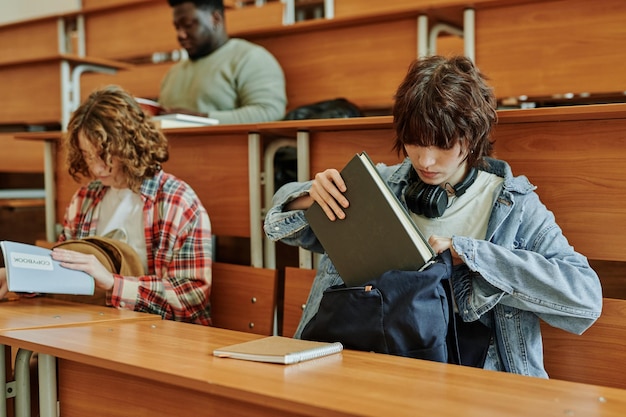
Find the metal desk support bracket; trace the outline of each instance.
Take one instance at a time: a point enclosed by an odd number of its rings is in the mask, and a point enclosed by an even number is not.
[[[273,161],[276,151],[281,147],[295,145],[296,149],[297,171],[297,180],[301,182],[310,180],[309,140],[310,136],[308,131],[300,130],[296,134],[296,139],[282,139],[271,143],[265,153],[264,158],[264,163],[265,191],[263,216],[271,207],[271,203],[274,192],[273,173]],[[266,238],[264,248],[264,258],[265,262],[264,266],[270,268],[275,268],[276,263],[275,256],[275,243]],[[299,264],[301,268],[311,269],[313,264],[313,257],[311,252],[305,249],[299,248]]]
[[[15,417],[30,417],[31,413],[30,404],[30,361],[33,352],[25,349],[19,349],[16,356],[15,363],[15,380],[16,384],[15,391]]]
[[[7,399],[11,398],[15,398],[15,417],[30,417],[30,384],[29,363],[32,352],[28,351],[18,351],[15,363],[15,380],[11,381],[6,380],[7,373],[6,364],[6,346],[0,344],[0,417],[7,417],[8,413],[7,406]],[[26,370],[24,376],[22,370]]]
[[[275,190],[274,182],[275,178],[274,159],[278,150],[285,147],[292,147],[297,148],[297,144],[296,140],[286,138],[273,141],[269,144],[264,152],[264,169],[263,176],[264,196],[264,206],[262,210],[262,220],[271,207],[273,197]],[[276,269],[275,248],[275,243],[265,236],[264,257],[264,266],[267,268]]]
[[[440,32],[445,32],[457,35],[463,37],[464,43],[464,55],[474,61],[475,59],[475,9],[468,8],[463,11],[463,28],[462,30],[446,24],[440,24],[433,26],[429,34],[428,25],[428,15],[420,15],[417,19],[417,56],[418,58],[432,55],[436,53],[436,38]]]
[[[16,385],[15,381],[11,381],[6,383],[6,397],[4,398],[13,398],[17,395],[15,393]]]
[[[261,172],[260,164],[261,158],[261,139],[259,133],[254,132],[248,134],[248,157],[250,205],[249,207],[250,219],[251,261],[251,266],[258,267],[263,267],[263,244],[261,210],[262,210],[261,185],[261,181],[258,173]]]
[[[80,64],[71,69],[71,63],[67,60],[63,60],[61,64],[61,78],[62,113],[62,129],[66,130],[71,114],[80,104],[80,78],[83,73],[88,72],[97,72],[107,74],[115,74],[117,69],[110,67],[88,64]]]
[[[108,74],[115,74],[118,69],[98,65],[84,64],[76,65],[73,69],[71,64],[67,59],[63,59],[60,64],[61,66],[61,123],[62,131],[66,131],[72,112],[77,108],[80,103],[80,78],[83,73],[88,72],[98,72]],[[47,140],[44,149],[44,164],[46,197],[45,198],[46,238],[49,241],[56,241],[57,236],[56,229],[56,213],[55,202],[54,175],[54,144]]]

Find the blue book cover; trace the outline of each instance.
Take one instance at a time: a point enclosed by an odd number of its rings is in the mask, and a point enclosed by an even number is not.
[[[8,241],[2,241],[0,244],[4,255],[4,259],[7,275],[7,283],[9,291],[15,292],[83,295],[93,295],[95,288],[94,279],[87,273],[62,267],[58,261],[52,259],[50,249],[23,243]]]

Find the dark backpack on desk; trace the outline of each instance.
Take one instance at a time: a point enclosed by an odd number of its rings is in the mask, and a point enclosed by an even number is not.
[[[302,106],[294,109],[287,113],[283,120],[325,119],[328,118],[342,118],[361,117],[362,115],[360,110],[356,105],[344,98],[334,98],[336,99],[326,100]]]
[[[380,277],[359,287],[348,287],[341,285],[329,287],[324,293],[317,313],[304,328],[302,334],[302,339],[331,342],[340,341],[346,348],[477,367],[483,367],[492,331],[478,321],[471,323],[463,323],[459,316],[454,313],[449,282],[452,269],[451,254],[447,251],[439,256],[437,262],[422,271],[388,271]]]

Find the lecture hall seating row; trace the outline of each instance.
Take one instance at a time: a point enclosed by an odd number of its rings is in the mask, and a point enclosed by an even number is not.
[[[41,328],[26,328],[0,331],[0,343],[39,354],[40,399],[42,417],[54,417],[59,409],[62,416],[117,416],[136,415],[169,416],[183,413],[192,415],[267,416],[310,416],[331,415],[371,417],[383,415],[405,416],[424,415],[454,416],[519,417],[531,414],[554,416],[563,415],[598,415],[616,417],[623,415],[626,405],[623,389],[557,380],[548,380],[387,355],[346,350],[339,354],[287,366],[217,358],[211,354],[214,349],[260,337],[252,334],[170,321],[120,320]],[[120,350],[120,340],[124,341],[124,348]]]
[[[211,352],[216,348],[260,337],[250,333],[160,320],[159,316],[93,306],[89,307],[43,298],[7,302],[0,307],[0,344],[17,350],[14,379],[0,378],[2,415],[14,395],[16,417],[29,415],[29,359],[34,351],[39,355],[39,392],[41,417],[54,417],[59,409],[62,416],[101,415],[171,415],[183,411],[194,414],[212,411],[232,415],[284,415],[343,415],[370,416],[386,414],[412,415],[436,408],[438,415],[455,416],[461,411],[469,415],[526,416],[532,408],[544,415],[586,415],[621,416],[626,406],[623,396],[626,380],[618,365],[624,358],[626,300],[605,299],[605,314],[581,338],[553,329],[545,328],[546,367],[553,376],[551,381],[394,356],[346,350],[340,355],[289,366],[213,358]],[[334,384],[353,401],[330,401],[338,391],[327,384]],[[367,390],[369,400],[377,396],[384,400],[364,403],[358,395],[359,390]],[[524,408],[509,400],[524,397]],[[145,392],[158,393],[154,396],[144,396]],[[124,340],[124,349],[119,349],[120,340]]]
[[[623,251],[617,235],[609,233],[624,223],[624,209],[615,204],[624,192],[619,164],[624,157],[614,143],[623,143],[623,107],[613,105],[614,114],[608,116],[594,107],[578,109],[540,109],[530,112],[502,112],[496,134],[498,155],[511,162],[515,170],[529,174],[544,202],[551,208],[573,244],[594,261],[609,263],[623,287]],[[624,65],[617,46],[624,40],[625,34],[620,22],[626,12],[622,1],[606,1],[589,9],[589,3],[579,0],[569,1],[566,8],[563,1],[542,2],[540,12],[535,1],[478,1],[476,21],[477,63],[490,77],[499,97],[527,95],[540,96],[567,92],[592,94],[626,89],[613,69]],[[290,87],[290,107],[337,95],[347,96],[367,109],[389,108],[391,95],[402,76],[408,61],[414,57],[417,40],[415,19],[424,9],[444,10],[439,20],[448,20],[452,12],[457,25],[463,2],[396,2],[392,5],[381,5],[377,2],[361,2],[358,15],[342,16],[337,0],[336,19],[332,21],[308,22],[289,28],[258,28],[233,32],[268,47],[283,64]],[[343,166],[347,155],[365,148],[379,159],[391,163],[396,160],[386,145],[391,133],[389,118],[373,118],[358,126],[340,127],[331,123],[329,127],[309,123],[304,125],[270,124],[258,128],[264,138],[308,132],[310,174],[328,166]],[[125,10],[129,17],[140,18],[166,16],[168,26],[171,12],[167,8],[160,14],[152,12],[163,5],[148,1],[135,1],[112,10],[96,4],[86,16],[87,51],[96,50],[98,37],[88,31],[109,20],[108,38],[99,41],[114,46],[116,34],[124,35],[122,27],[110,31],[110,22],[115,10]],[[118,72],[116,76],[85,74],[81,82],[81,94],[88,92],[91,87],[116,80],[142,96],[154,96],[157,76],[166,70],[166,64],[145,66],[152,79],[132,70]],[[211,137],[211,133],[197,130],[192,134],[180,131],[173,134],[189,147],[181,146],[181,155]],[[157,51],[176,47],[175,40],[164,31],[157,32],[164,44],[151,44]],[[130,51],[127,56],[106,55],[102,50],[101,59],[132,58],[137,51]],[[216,172],[207,172],[208,177],[223,184]],[[206,177],[188,173],[194,183]],[[239,198],[227,195],[222,197],[230,204]],[[364,33],[382,34],[374,39],[365,38]],[[588,195],[616,197],[609,199],[592,199]],[[249,230],[238,230],[238,235],[249,237]],[[531,51],[525,44],[530,36],[533,40]],[[19,64],[13,62],[0,63],[8,68]],[[328,61],[334,62],[333,72],[328,72]],[[242,216],[251,222],[252,210]],[[238,186],[250,187],[249,178]],[[327,59],[328,48],[337,53]],[[607,65],[594,65],[601,58]],[[35,122],[47,121],[40,114]],[[589,229],[588,224],[598,224],[599,228]],[[602,57],[591,60],[591,52]],[[243,136],[235,142],[247,142]],[[569,29],[569,24],[575,25],[576,31]],[[71,183],[65,191],[76,188]]]
[[[386,3],[372,0],[335,0],[334,19],[318,19],[285,26],[282,22],[282,2],[272,1],[261,7],[232,7],[227,10],[227,26],[231,35],[245,38],[265,46],[279,59],[285,71],[288,87],[289,108],[339,96],[350,99],[370,114],[388,114],[393,92],[403,76],[409,62],[418,55],[418,16],[427,16],[431,29],[440,24],[463,27],[463,9],[471,5],[475,10],[475,59],[483,71],[488,74],[499,98],[515,97],[590,96],[626,91],[620,70],[626,61],[621,53],[626,31],[621,23],[626,15],[626,2],[607,0],[598,5],[586,1],[486,0],[469,2],[462,0],[397,0]],[[0,44],[0,73],[5,101],[12,103],[0,115],[0,125],[63,126],[72,108],[92,90],[104,84],[117,83],[139,96],[157,97],[160,80],[171,63],[130,65],[124,62],[179,48],[171,26],[171,10],[164,0],[85,0],[79,12],[33,19],[0,26],[0,36],[8,41]],[[463,53],[462,43],[456,36],[442,36],[436,46],[439,53]],[[142,26],[154,30],[137,30],[136,22],[142,22]],[[13,141],[12,146],[19,147],[24,143]]]
[[[600,275],[605,297],[626,298],[624,271],[626,264],[621,236],[611,232],[626,227],[626,209],[618,203],[626,197],[626,189],[621,179],[624,175],[621,162],[626,156],[621,145],[626,138],[626,104],[609,104],[518,110],[500,110],[495,135],[497,156],[509,161],[515,173],[525,173],[536,186],[542,201],[554,212],[558,222],[574,247],[589,258]],[[330,166],[342,167],[354,153],[366,150],[374,160],[391,164],[400,161],[391,148],[393,133],[390,116],[348,119],[291,121],[246,125],[221,126],[167,130],[173,157],[164,168],[189,182],[208,209],[216,235],[251,238],[256,227],[256,234],[261,234],[262,208],[251,204],[251,183],[261,188],[260,152],[250,152],[249,147],[260,147],[259,141],[270,141],[286,137],[297,138],[300,167],[308,167],[301,175],[304,179]],[[54,221],[60,221],[63,210],[76,186],[72,180],[62,173],[62,150],[58,150],[59,132],[27,135],[22,138],[38,141],[45,140],[49,148],[56,150],[50,158],[56,162],[57,172],[49,174],[55,178],[57,217]],[[293,334],[304,300],[291,296],[285,278],[284,293],[278,291],[277,297],[290,302],[280,313],[287,328],[283,331]],[[271,270],[276,268],[265,261],[251,265]],[[589,195],[610,195],[616,197],[611,199],[589,199]],[[211,158],[209,164],[201,164],[202,158]],[[256,172],[249,170],[256,165],[250,159],[257,159]],[[301,285],[306,290],[308,282]]]
[[[621,23],[626,15],[626,4],[618,0],[606,0],[597,5],[584,0],[554,0],[541,2],[534,0],[488,0],[468,2],[463,0],[399,0],[383,3],[371,0],[336,0],[334,18],[305,21],[290,25],[282,25],[282,2],[272,1],[261,7],[232,8],[227,10],[227,27],[231,36],[242,37],[265,46],[277,57],[285,70],[290,108],[320,100],[343,96],[369,111],[389,111],[393,93],[411,60],[418,55],[418,16],[427,16],[431,28],[444,24],[463,29],[463,10],[471,6],[475,11],[475,59],[480,68],[489,76],[499,98],[519,97],[590,96],[626,91],[625,81],[619,75],[625,61],[620,47],[626,39],[626,31]],[[157,97],[160,80],[171,62],[128,66],[121,63],[179,48],[171,24],[171,10],[165,1],[129,0],[110,2],[92,0],[83,2],[82,11],[60,16],[54,16],[0,26],[0,36],[11,41],[0,45],[0,75],[6,80],[5,97],[13,103],[0,117],[0,124],[26,123],[37,124],[60,123],[63,115],[60,80],[63,75],[62,62],[70,64],[71,68],[81,65],[109,68],[114,74],[87,71],[80,78],[80,100],[96,87],[110,83],[120,84],[139,96]],[[75,20],[80,23],[82,41],[70,48],[58,37],[62,26],[70,27]],[[442,36],[437,47],[439,53],[463,53],[463,42],[454,36]],[[137,30],[136,22],[142,22],[142,26],[151,30]]]

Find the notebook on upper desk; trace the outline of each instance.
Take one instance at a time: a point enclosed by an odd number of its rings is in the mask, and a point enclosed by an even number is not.
[[[173,114],[163,114],[151,117],[152,119],[158,127],[162,129],[173,128],[198,127],[215,125],[219,124],[219,120],[211,118],[190,115],[184,114],[177,113]]]

